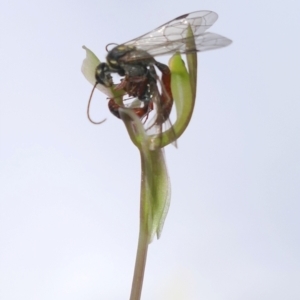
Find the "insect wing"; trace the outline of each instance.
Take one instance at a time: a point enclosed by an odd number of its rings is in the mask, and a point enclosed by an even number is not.
[[[186,14],[176,18],[174,20],[170,21],[148,33],[126,43],[124,45],[131,45],[148,52],[150,55],[155,56],[174,53],[175,52],[186,53],[186,44],[188,43],[187,32],[189,25],[193,31],[196,49],[189,49],[189,51],[203,51],[220,48],[230,44],[231,40],[217,34],[211,33],[205,33],[206,30],[214,24],[218,17],[217,13],[210,11],[198,11],[192,13]]]
[[[176,52],[183,54],[189,52],[201,52],[221,48],[226,46],[232,43],[231,40],[218,34],[208,32],[195,36],[195,35],[191,38],[183,38],[179,40],[173,41],[168,44],[163,44],[152,48],[147,50],[148,53],[153,56],[157,56],[161,55],[172,54]],[[191,49],[187,50],[185,46],[191,42],[189,41],[194,41],[195,45],[195,49]]]
[[[191,26],[194,33],[196,35],[203,33],[211,26],[214,24],[218,17],[217,13],[210,11],[198,11],[192,13],[186,14],[176,18],[141,36],[125,43],[125,45],[130,45],[142,48],[147,51],[147,44],[150,50],[154,44],[159,45],[173,41],[180,40],[186,36],[186,31],[189,25]]]

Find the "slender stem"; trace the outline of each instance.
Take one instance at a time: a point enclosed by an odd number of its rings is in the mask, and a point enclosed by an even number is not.
[[[146,139],[146,135],[142,124],[138,118],[133,112],[133,111],[120,108],[119,110],[121,118],[124,122],[129,134],[132,141],[139,149],[141,158],[141,166],[142,170],[141,175],[141,182],[140,205],[140,224],[138,244],[135,265],[133,278],[130,297],[130,300],[140,300],[141,296],[146,263],[149,240],[148,228],[147,205],[149,201],[148,196],[148,183],[149,179],[147,177],[149,167],[149,163],[147,157],[148,148],[144,145]],[[133,126],[132,122],[134,122],[138,126]]]
[[[148,247],[149,243],[149,235],[147,211],[147,204],[149,200],[147,190],[148,190],[149,178],[147,178],[148,171],[147,173],[148,162],[147,155],[140,147],[141,169],[142,169],[141,176],[141,182],[140,205],[140,216],[139,235],[135,266],[133,278],[131,291],[130,300],[140,300],[141,296],[144,276],[147,256]]]
[[[133,279],[131,291],[130,300],[140,300],[141,296],[145,269],[147,256],[148,246],[148,237],[146,232],[144,228],[144,226],[140,226],[139,238],[137,252],[135,266]]]

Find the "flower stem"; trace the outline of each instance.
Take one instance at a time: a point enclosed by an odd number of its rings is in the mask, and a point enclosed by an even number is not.
[[[144,153],[140,148],[141,164],[142,169],[141,176],[141,182],[140,205],[140,218],[139,235],[135,266],[133,278],[131,291],[130,300],[140,300],[141,296],[147,256],[149,241],[149,234],[146,214],[145,213],[146,209],[145,208],[147,201],[147,178],[145,170],[147,164],[147,160]]]
[[[148,246],[148,236],[144,226],[141,225],[140,227],[138,245],[136,259],[134,273],[131,291],[130,300],[140,300],[141,296],[145,269],[147,256]]]

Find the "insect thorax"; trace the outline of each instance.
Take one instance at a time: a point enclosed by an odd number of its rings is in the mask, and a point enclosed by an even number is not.
[[[123,72],[128,75],[136,76],[140,76],[144,75],[147,68],[150,64],[155,62],[154,58],[148,53],[146,51],[135,48],[137,47],[124,45],[120,45],[115,47],[108,53],[107,58],[107,62],[111,68],[117,71],[121,76]]]

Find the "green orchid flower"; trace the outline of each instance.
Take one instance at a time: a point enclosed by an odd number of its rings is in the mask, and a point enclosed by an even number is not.
[[[169,66],[172,74],[171,85],[176,109],[177,117],[175,122],[172,128],[162,133],[161,136],[155,135],[149,135],[146,131],[143,124],[130,108],[120,108],[119,113],[124,122],[130,137],[132,141],[140,151],[142,167],[141,206],[141,224],[147,232],[148,242],[151,242],[155,234],[160,237],[169,206],[170,198],[170,183],[162,148],[178,139],[187,127],[191,118],[194,106],[196,90],[197,56],[194,52],[187,55],[188,67],[190,62],[189,73],[180,54],[175,53],[171,58],[169,62]],[[87,80],[95,86],[95,70],[100,62],[94,53],[86,47],[82,47],[86,50],[86,57],[82,65],[82,71]],[[121,96],[114,96],[114,90],[97,83],[96,88],[109,97],[119,98],[119,104]],[[194,86],[192,82],[190,78],[194,79]]]

